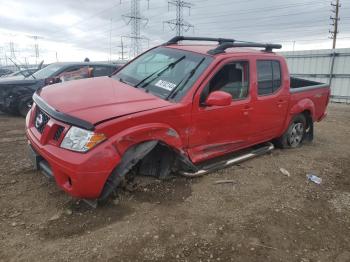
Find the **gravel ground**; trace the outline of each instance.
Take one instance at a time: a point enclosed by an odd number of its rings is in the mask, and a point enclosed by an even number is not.
[[[96,209],[91,209],[83,203],[69,197],[38,172],[34,172],[26,155],[26,140],[24,134],[24,122],[23,118],[0,115],[0,261],[246,261],[299,261],[350,262],[350,105],[330,104],[328,118],[315,126],[315,140],[296,150],[274,150],[271,154],[263,156],[201,178],[192,179],[178,178],[166,182],[153,179],[141,180],[135,192],[122,191],[117,201]],[[307,181],[306,176],[310,172],[324,179],[320,185]],[[215,180],[233,179],[235,183],[215,184]],[[286,169],[291,176],[283,175],[280,168]]]

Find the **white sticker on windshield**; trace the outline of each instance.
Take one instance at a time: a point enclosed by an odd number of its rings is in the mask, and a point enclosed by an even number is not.
[[[159,80],[159,81],[155,83],[155,86],[165,89],[169,91],[173,90],[176,86],[176,84],[162,80]]]

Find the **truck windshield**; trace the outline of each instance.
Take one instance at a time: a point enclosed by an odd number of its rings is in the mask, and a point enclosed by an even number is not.
[[[199,76],[208,66],[212,60],[211,57],[186,51],[163,47],[158,47],[142,55],[123,68],[115,75],[112,77],[137,88],[142,89],[164,99],[171,99],[177,101],[182,97],[193,84]]]

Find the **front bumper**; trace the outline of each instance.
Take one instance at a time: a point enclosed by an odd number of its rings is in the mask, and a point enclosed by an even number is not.
[[[36,132],[31,128],[26,128],[26,134],[28,139],[28,143],[32,150],[31,154],[34,154],[36,161],[36,169],[41,170],[46,176],[53,176],[58,186],[70,195],[78,198],[95,199],[99,197],[105,183],[107,179],[113,170],[120,162],[120,157],[115,148],[108,140],[102,143],[86,153],[78,153],[64,149],[49,143],[41,144],[34,134]]]

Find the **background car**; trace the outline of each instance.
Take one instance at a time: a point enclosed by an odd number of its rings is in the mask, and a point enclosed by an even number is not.
[[[29,69],[24,69],[11,73],[10,74],[1,76],[2,78],[15,77],[27,77],[31,75],[37,71],[39,70],[36,68],[31,68]]]
[[[0,110],[7,113],[14,114],[19,114],[25,117],[32,104],[32,94],[38,89],[48,85],[68,81],[86,78],[105,76],[110,75],[118,69],[121,65],[103,63],[85,62],[62,62],[51,64],[24,78],[0,78]]]
[[[11,74],[12,73],[14,72],[8,69],[2,68],[0,68],[0,77]]]

